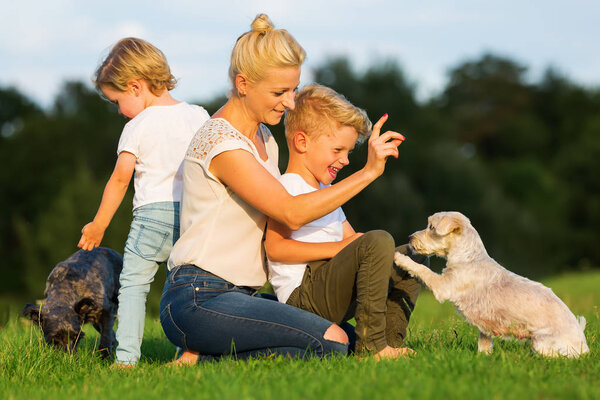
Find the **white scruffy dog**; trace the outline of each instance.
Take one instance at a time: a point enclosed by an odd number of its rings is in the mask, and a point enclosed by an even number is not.
[[[533,349],[544,356],[559,356],[576,357],[589,351],[584,334],[585,321],[583,317],[576,318],[564,303],[548,287],[506,270],[488,255],[478,233],[471,225],[469,219],[459,212],[440,212],[429,217],[427,228],[410,235],[409,245],[419,254],[440,256],[447,260],[447,265],[440,275],[399,252],[395,252],[395,263],[425,284],[440,302],[451,301],[467,321],[479,329],[478,351],[486,353],[492,353],[492,336],[530,338]]]

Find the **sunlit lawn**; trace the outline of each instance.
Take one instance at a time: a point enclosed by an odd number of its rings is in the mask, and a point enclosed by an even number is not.
[[[62,399],[85,398],[120,399],[136,398],[153,399],[199,398],[214,399],[373,399],[420,398],[459,399],[504,398],[522,399],[539,398],[600,399],[600,356],[598,350],[600,334],[600,271],[559,276],[545,281],[567,304],[577,314],[587,318],[586,336],[592,353],[577,360],[565,359],[544,359],[532,353],[527,342],[513,341],[496,341],[494,355],[486,356],[476,354],[477,331],[461,320],[450,304],[438,304],[427,290],[421,295],[410,326],[408,344],[419,353],[414,359],[379,362],[343,357],[321,361],[317,360],[262,359],[243,362],[229,360],[180,368],[166,367],[174,354],[174,349],[164,336],[157,318],[148,318],[143,348],[144,357],[137,369],[124,371],[110,368],[110,364],[93,353],[98,338],[93,328],[85,327],[86,335],[77,355],[63,354],[46,346],[38,329],[29,322],[12,313],[7,324],[0,329],[0,399]]]

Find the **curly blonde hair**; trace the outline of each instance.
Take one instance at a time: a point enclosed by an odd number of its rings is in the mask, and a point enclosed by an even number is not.
[[[349,126],[355,129],[358,134],[358,141],[361,142],[371,134],[372,124],[364,110],[355,106],[342,95],[330,88],[317,84],[312,84],[306,86],[296,94],[294,110],[287,110],[284,122],[286,139],[291,140],[296,132],[301,131],[313,137],[326,133],[337,126]]]
[[[94,76],[93,82],[99,91],[104,85],[109,85],[120,91],[126,91],[128,82],[138,79],[146,80],[152,93],[158,96],[165,90],[171,91],[176,85],[177,81],[171,73],[166,57],[160,50],[148,42],[138,38],[129,37],[122,39],[114,45],[107,56],[97,69]]]
[[[243,74],[252,82],[257,82],[264,78],[265,70],[270,67],[300,67],[305,60],[306,54],[304,50],[291,34],[283,29],[274,29],[274,25],[266,14],[258,14],[251,25],[251,31],[242,34],[237,40],[231,54],[229,73],[229,78],[232,84],[232,88],[235,88],[235,79],[238,74]],[[231,90],[234,95],[236,90]]]

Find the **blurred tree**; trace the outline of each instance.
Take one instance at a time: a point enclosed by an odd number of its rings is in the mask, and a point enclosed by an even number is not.
[[[25,119],[38,117],[42,115],[40,108],[24,96],[14,88],[0,88],[0,142],[6,138],[11,136],[21,128]]]
[[[23,247],[29,260],[24,269],[24,278],[27,289],[30,293],[42,293],[45,285],[45,280],[50,270],[56,262],[63,260],[70,254],[78,250],[76,246],[81,236],[80,228],[92,219],[99,204],[103,189],[106,182],[93,180],[91,172],[83,165],[74,171],[75,175],[63,184],[57,194],[49,200],[47,206],[40,214],[32,230],[28,225],[21,225],[18,231],[19,242]],[[131,221],[132,196],[131,190],[123,204],[117,212],[102,241],[102,246],[112,248],[122,254]]]
[[[82,225],[92,219],[99,204],[102,190],[116,160],[116,146],[121,129],[126,121],[116,113],[113,106],[81,83],[67,82],[58,96],[54,107],[46,114],[35,112],[24,117],[23,124],[1,143],[0,155],[7,165],[0,171],[1,203],[0,248],[6,256],[5,261],[0,267],[3,275],[8,277],[0,282],[0,291],[20,291],[24,288],[34,289],[33,282],[38,282],[38,289],[42,287],[48,273],[55,264],[76,250],[76,246]],[[107,233],[104,243],[112,243],[120,252],[124,242],[123,229],[118,227],[121,222],[128,226],[130,220],[131,200],[121,209],[129,207],[129,212],[115,218],[117,227],[111,226],[111,232]],[[119,237],[118,241],[110,238],[113,234]],[[65,240],[66,236],[74,240]]]
[[[519,152],[539,146],[539,138],[528,138],[529,135],[536,136],[537,131],[528,129],[536,124],[534,117],[529,115],[533,100],[533,93],[524,81],[525,68],[508,59],[486,54],[480,60],[466,62],[451,70],[449,83],[441,97],[442,111],[445,117],[450,119],[460,129],[455,132],[456,137],[463,143],[472,143],[485,158],[501,157],[514,151]],[[519,146],[519,142],[532,144],[525,149]]]
[[[600,241],[600,180],[598,176],[600,169],[600,113],[586,117],[586,123],[577,139],[563,146],[556,158],[554,164],[557,174],[562,180],[564,193],[567,198],[565,208],[565,224],[560,236],[564,244],[568,249],[568,257],[565,261],[570,265],[589,268],[600,264],[600,249],[598,245]],[[600,111],[600,102],[598,102],[598,111]]]
[[[397,160],[389,160],[384,174],[343,207],[356,230],[387,229],[399,244],[406,242],[408,234],[425,227],[427,216],[441,210],[458,210],[468,216],[481,235],[491,256],[513,271],[534,277],[566,269],[600,266],[600,181],[596,176],[600,168],[600,90],[579,87],[553,69],[549,69],[538,84],[524,81],[526,68],[509,59],[485,53],[478,59],[465,61],[450,70],[448,86],[438,95],[420,103],[415,98],[416,86],[409,81],[398,64],[388,60],[376,64],[359,74],[346,58],[332,58],[314,70],[315,80],[337,90],[358,106],[366,109],[374,122],[385,112],[390,116],[383,129],[398,131],[406,136]],[[51,109],[43,111],[14,88],[0,88],[0,156],[4,166],[0,171],[0,250],[5,257],[0,267],[0,292],[40,297],[48,271],[75,250],[82,226],[94,217],[106,182],[114,166],[118,139],[126,120],[118,115],[115,108],[81,82],[66,82]],[[131,219],[131,189],[106,233],[102,244],[122,252]],[[367,148],[359,144],[350,156],[351,164],[340,172],[341,179],[364,165]],[[271,128],[280,146],[280,168],[286,167],[287,153],[282,124]],[[202,103],[211,115],[227,100],[223,95]]]
[[[578,264],[573,258],[572,236],[575,227],[568,221],[569,216],[583,205],[581,198],[591,199],[592,204],[597,203],[598,194],[588,193],[594,186],[587,182],[576,182],[573,176],[568,179],[555,167],[562,158],[561,164],[578,165],[581,170],[592,171],[598,166],[586,160],[579,160],[572,147],[579,147],[588,120],[600,111],[599,104],[594,102],[595,92],[575,87],[554,70],[549,69],[539,85],[525,84],[524,79],[525,68],[510,60],[485,54],[480,60],[466,62],[451,71],[449,84],[440,99],[440,109],[444,118],[451,122],[450,133],[466,146],[473,146],[474,151],[490,172],[489,178],[498,183],[503,193],[518,208],[521,221],[515,221],[513,236],[518,235],[528,252],[519,251],[514,245],[514,255],[507,254],[507,258],[519,268],[526,268],[539,275],[567,264]],[[598,236],[598,221],[591,221],[584,242]],[[593,144],[587,143],[586,151],[579,154],[594,153]],[[504,224],[497,224],[496,231],[501,232]],[[586,194],[574,198],[574,192]],[[567,157],[560,156],[566,151],[570,152]],[[508,237],[503,234],[499,239]]]

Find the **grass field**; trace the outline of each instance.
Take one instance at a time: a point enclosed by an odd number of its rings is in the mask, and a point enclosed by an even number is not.
[[[579,359],[545,359],[531,353],[528,342],[496,340],[493,356],[478,355],[476,351],[477,331],[461,319],[450,304],[438,304],[428,291],[423,291],[410,324],[407,344],[419,353],[414,359],[375,362],[371,359],[358,360],[352,357],[342,357],[322,361],[316,360],[262,359],[240,362],[230,360],[179,368],[167,367],[163,365],[173,358],[174,349],[163,335],[158,319],[148,318],[142,351],[145,357],[134,370],[114,370],[107,361],[102,361],[94,352],[98,337],[93,328],[85,327],[86,334],[76,355],[61,353],[46,346],[38,329],[12,311],[0,330],[0,399],[146,399],[204,398],[209,399],[428,399],[600,399],[600,271],[563,275],[543,282],[562,298],[575,314],[585,316],[587,320],[586,334],[591,353]]]

